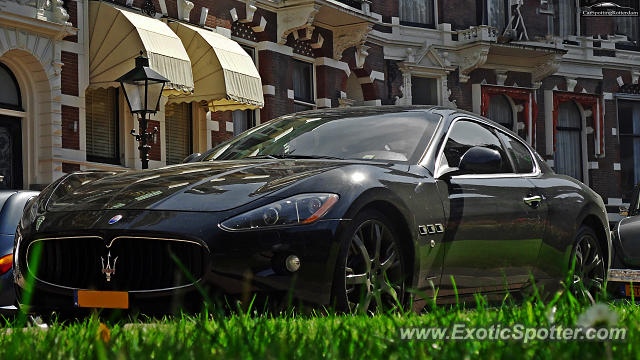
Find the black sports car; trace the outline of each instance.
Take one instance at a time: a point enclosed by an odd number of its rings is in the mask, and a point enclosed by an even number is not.
[[[26,209],[17,234],[15,248],[15,277],[20,303],[38,310],[70,310],[81,307],[149,308],[201,302],[195,286],[229,295],[267,292],[273,297],[291,295],[300,301],[333,305],[342,309],[372,309],[404,301],[410,288],[428,297],[436,287],[441,301],[478,292],[518,291],[530,285],[531,273],[540,284],[552,288],[564,279],[572,259],[577,259],[575,281],[584,283],[588,291],[602,286],[609,265],[610,241],[604,204],[599,196],[582,183],[568,177],[554,174],[529,146],[511,132],[490,121],[470,113],[438,107],[365,107],[304,112],[281,117],[256,127],[200,156],[195,162],[146,171],[112,172],[79,172],[64,177],[47,187]]]

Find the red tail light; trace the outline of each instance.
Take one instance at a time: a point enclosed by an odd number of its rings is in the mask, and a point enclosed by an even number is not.
[[[3,275],[9,271],[12,267],[13,258],[13,254],[10,254],[0,258],[0,275]]]

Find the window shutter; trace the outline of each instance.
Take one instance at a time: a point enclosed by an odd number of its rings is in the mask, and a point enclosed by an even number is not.
[[[119,163],[117,103],[118,90],[114,88],[98,89],[88,91],[86,98],[86,147],[87,159],[91,161],[114,163]]]
[[[192,140],[191,127],[191,103],[166,104],[165,110],[166,150],[166,165],[182,163],[185,158],[191,154],[191,144]]]

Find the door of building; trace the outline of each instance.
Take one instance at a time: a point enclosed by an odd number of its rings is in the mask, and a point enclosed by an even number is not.
[[[0,183],[0,189],[22,189],[23,183],[22,154],[21,124],[20,119],[6,116],[0,116],[0,176],[2,177]]]

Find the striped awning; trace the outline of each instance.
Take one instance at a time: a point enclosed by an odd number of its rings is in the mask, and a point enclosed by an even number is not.
[[[118,86],[115,80],[135,67],[135,59],[142,50],[149,59],[150,67],[167,78],[169,82],[165,88],[164,95],[192,94],[194,86],[191,63],[190,59],[180,39],[164,22],[115,5],[111,3],[99,1],[89,1],[89,35],[90,39],[89,52],[89,67],[90,85],[100,87]]]
[[[206,101],[211,111],[243,110],[260,108],[264,105],[261,78],[250,55],[236,42],[215,32],[178,22],[170,22],[169,26],[181,40],[191,61],[195,87],[192,95],[179,96],[170,98],[172,102]]]

